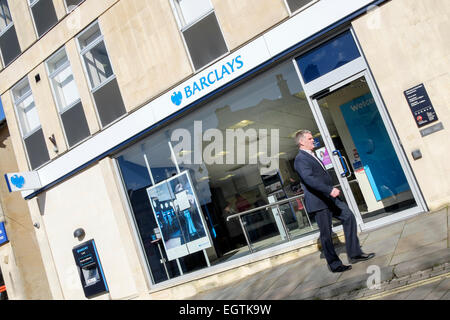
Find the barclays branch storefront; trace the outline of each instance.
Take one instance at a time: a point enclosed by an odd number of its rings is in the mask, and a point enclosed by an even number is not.
[[[298,151],[293,138],[299,129],[309,129],[315,138],[316,152],[340,189],[355,215],[361,230],[392,221],[399,217],[425,211],[425,206],[404,154],[399,145],[392,125],[352,29],[345,27],[328,33],[278,59],[261,64],[248,60],[244,53],[237,54],[212,70],[208,70],[174,90],[171,96],[172,105],[184,107],[171,115],[165,123],[150,129],[142,139],[124,147],[114,156],[133,219],[152,283],[157,284],[199,270],[226,262],[244,263],[243,257],[288,243],[298,243],[319,236],[314,215],[305,211],[299,178],[292,164]],[[220,80],[227,85],[217,92],[196,101],[196,96]],[[239,78],[233,76],[242,69],[253,71]],[[337,219],[333,226],[339,230]],[[252,62],[254,67],[246,69]]]
[[[72,237],[73,232],[82,226],[88,237],[95,240],[108,285],[114,297],[127,298],[136,294],[153,298],[186,297],[209,286],[230,282],[267,267],[315,251],[319,234],[314,214],[305,210],[301,184],[292,164],[298,151],[293,135],[300,129],[310,129],[315,139],[315,150],[354,214],[360,231],[379,227],[428,211],[424,198],[433,210],[448,199],[427,187],[434,177],[426,159],[439,150],[439,133],[433,136],[434,143],[432,153],[422,146],[423,160],[412,163],[408,156],[425,140],[407,141],[419,133],[413,122],[404,118],[411,113],[402,92],[424,82],[436,104],[444,104],[446,99],[439,97],[439,83],[433,83],[441,69],[398,84],[403,79],[414,78],[404,71],[411,68],[409,64],[393,71],[391,65],[411,57],[408,49],[399,54],[401,48],[389,49],[397,39],[380,36],[384,42],[373,40],[378,33],[365,24],[373,17],[366,14],[369,6],[384,4],[380,11],[405,20],[401,34],[411,29],[410,20],[398,1],[347,0],[336,5],[334,0],[319,1],[195,73],[189,78],[101,130],[82,143],[37,170],[43,187],[25,196],[33,210],[35,218],[47,227],[39,229],[49,240],[41,245],[53,258],[58,280],[66,297],[80,297],[81,293],[70,250],[81,241]],[[430,69],[428,63],[414,64],[416,74],[419,67]],[[342,228],[334,219],[334,230],[339,235]],[[387,24],[380,30],[391,30]]]

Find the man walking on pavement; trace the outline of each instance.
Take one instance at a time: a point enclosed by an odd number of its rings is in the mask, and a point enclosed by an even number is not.
[[[367,260],[372,258],[376,255],[372,253],[367,254],[362,251],[360,245],[357,235],[357,226],[355,217],[345,202],[339,200],[340,190],[333,186],[331,176],[326,170],[322,162],[318,159],[314,153],[314,139],[310,130],[302,130],[296,133],[295,141],[300,150],[295,159],[294,166],[301,179],[301,184],[304,191],[305,206],[308,213],[315,214],[315,218],[320,231],[320,237],[324,255],[329,266],[332,272],[343,272],[351,269],[351,265],[344,265],[336,253],[334,247],[332,240],[332,217],[333,215],[342,222],[345,238],[346,249],[350,263],[354,263]]]

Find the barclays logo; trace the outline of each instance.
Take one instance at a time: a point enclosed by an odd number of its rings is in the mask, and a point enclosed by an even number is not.
[[[179,106],[181,104],[183,97],[182,99],[182,95],[180,91],[176,92],[175,91],[171,97],[172,103],[176,105],[177,106]]]
[[[219,82],[226,77],[231,75],[235,72],[240,69],[244,66],[241,55],[240,55],[227,62],[206,74],[199,79],[195,81],[190,85],[184,86],[183,93],[179,91],[174,92],[171,97],[171,100],[174,105],[178,106],[182,103],[183,99],[187,99],[191,97],[209,87],[214,84]]]
[[[15,175],[11,177],[11,183],[19,189],[20,189],[24,186],[25,182],[25,180],[23,176],[22,176]]]

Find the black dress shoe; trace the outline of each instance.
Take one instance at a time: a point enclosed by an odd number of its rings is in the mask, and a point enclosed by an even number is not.
[[[354,257],[350,259],[351,264],[352,263],[356,263],[361,261],[365,261],[370,259],[374,257],[375,255],[375,253],[371,253],[367,254],[365,253],[361,253],[363,254]]]
[[[336,268],[337,269],[331,270],[333,273],[337,273],[344,272],[353,268],[352,267],[351,265],[341,265]]]

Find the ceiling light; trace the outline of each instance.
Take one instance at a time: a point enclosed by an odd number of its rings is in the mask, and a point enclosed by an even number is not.
[[[228,175],[224,177],[219,179],[220,181],[224,181],[234,176],[234,174],[228,174]]]
[[[229,127],[228,129],[234,129],[243,128],[249,125],[254,123],[254,121],[247,120],[243,120]]]

